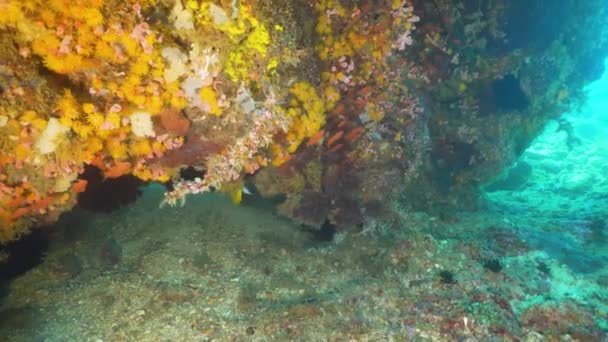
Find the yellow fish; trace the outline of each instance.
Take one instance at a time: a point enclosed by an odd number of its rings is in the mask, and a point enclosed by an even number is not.
[[[231,201],[236,205],[240,204],[242,200],[242,196],[243,192],[242,188],[239,188],[239,189],[232,191],[230,195]]]

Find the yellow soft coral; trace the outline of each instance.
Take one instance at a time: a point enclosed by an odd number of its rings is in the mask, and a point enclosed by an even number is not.
[[[262,25],[257,25],[253,30],[248,36],[243,45],[245,49],[249,50],[253,50],[257,52],[262,56],[266,56],[269,44],[270,44],[270,36],[266,28]]]
[[[72,122],[72,130],[77,133],[79,137],[86,140],[88,137],[92,135],[93,131],[93,127],[85,123],[79,121],[76,121]]]
[[[87,140],[86,144],[78,146],[75,150],[74,154],[79,162],[88,163],[95,158],[96,154],[103,150],[103,141],[99,138],[93,136]]]
[[[230,52],[226,62],[224,72],[235,82],[244,81],[248,81],[250,73],[256,68],[256,62],[260,63],[260,57],[266,58],[271,41],[269,32],[265,25],[255,18],[251,12],[251,8],[242,4],[238,6],[238,15],[235,19],[226,17],[226,22],[215,26],[212,18],[211,11],[225,12],[222,8],[213,4],[209,1],[204,1],[200,6],[189,5],[198,10],[198,22],[206,26],[211,26],[222,32],[236,45]],[[270,61],[266,61],[264,70],[272,71],[277,65],[271,65]]]
[[[24,160],[28,157],[30,156],[31,152],[30,148],[25,145],[21,144],[17,144],[19,145],[16,145],[14,150],[13,152],[16,159],[20,161]]]
[[[87,122],[96,129],[99,129],[104,122],[104,116],[100,113],[96,112],[92,112],[87,115]]]
[[[135,141],[131,142],[129,148],[130,154],[137,157],[150,155],[149,154],[152,152],[152,148],[150,142],[146,139],[136,139]]]
[[[64,118],[69,119],[70,122],[78,118],[80,114],[78,109],[79,107],[74,97],[70,91],[66,89],[63,95],[60,99],[57,104],[58,109],[61,111],[61,117]]]
[[[200,91],[200,97],[203,102],[209,106],[209,114],[218,116],[222,114],[222,110],[219,106],[217,96],[215,92],[212,87],[203,87]]]
[[[287,138],[289,143],[288,149],[289,153],[294,153],[303,140],[311,137],[319,131],[325,123],[325,114],[327,107],[325,102],[318,94],[316,90],[310,83],[304,82],[299,82],[294,85],[290,91],[293,96],[290,107],[287,112],[293,119],[292,124],[287,134]]]
[[[112,138],[107,140],[106,141],[106,145],[105,147],[108,152],[113,159],[118,160],[124,160],[127,156],[128,149],[127,148],[126,144],[121,143],[121,141],[117,138]]]

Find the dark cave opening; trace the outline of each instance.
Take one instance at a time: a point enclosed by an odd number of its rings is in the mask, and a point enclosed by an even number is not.
[[[519,79],[512,75],[507,75],[501,79],[497,79],[492,82],[492,90],[494,97],[496,108],[499,110],[504,110],[509,111],[513,110],[518,111],[526,109],[529,105],[529,100],[527,96],[522,90]]]
[[[91,166],[86,166],[84,171],[80,176],[81,179],[87,180],[87,186],[85,191],[79,194],[78,199],[78,206],[88,211],[109,213],[133,202],[137,200],[141,193],[140,189],[145,183],[136,177],[131,175],[122,176],[117,178],[108,178],[104,179],[102,172],[98,168]]]
[[[6,253],[8,256],[6,260],[0,263],[0,303],[8,294],[8,286],[10,281],[32,269],[43,262],[47,252],[49,243],[49,235],[50,227],[38,227],[28,234],[23,236],[17,240],[0,247],[0,252]]]
[[[520,79],[510,73],[501,78],[497,78],[492,80],[485,80],[479,84],[477,92],[477,98],[479,102],[479,108],[478,117],[485,117],[495,115],[499,115],[506,112],[517,111],[523,111],[527,109],[530,104],[530,100],[522,89]]]
[[[307,225],[302,225],[301,227],[311,234],[311,239],[315,242],[320,243],[324,243],[333,241],[334,237],[338,231],[336,225],[332,224],[329,219],[325,219],[323,223],[318,229],[312,228]]]

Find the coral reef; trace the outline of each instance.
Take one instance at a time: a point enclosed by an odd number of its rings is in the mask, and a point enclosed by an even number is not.
[[[222,4],[211,1],[129,2],[92,0],[74,3],[59,0],[48,3],[33,0],[24,2],[1,2],[0,32],[2,47],[3,98],[1,103],[0,218],[0,242],[11,240],[34,225],[52,221],[75,204],[77,193],[86,191],[86,181],[77,179],[86,165],[95,166],[109,179],[131,174],[145,181],[166,182],[175,177],[173,190],[167,194],[165,202],[173,204],[188,193],[220,188],[271,162],[270,145],[293,152],[304,138],[316,133],[323,124],[324,102],[318,96],[313,104],[306,99],[313,87],[297,73],[297,62],[290,63],[294,71],[280,72],[279,57],[299,34],[295,25],[270,20],[268,9],[254,1]],[[179,178],[179,169],[187,166],[195,166],[205,170],[200,189]],[[300,100],[302,109],[279,105],[288,97]],[[287,90],[295,79],[291,92]]]
[[[0,0],[0,336],[14,341],[251,341],[608,341],[608,212],[607,143],[608,73],[604,73],[603,85],[583,88],[601,75],[608,50],[608,8],[605,0],[356,0]]]
[[[473,208],[478,204],[477,187],[492,180],[521,154],[547,121],[579,102],[583,84],[599,75],[597,66],[608,45],[605,10],[602,1],[564,1],[576,18],[555,7],[556,16],[526,2],[419,1],[415,0],[347,1],[336,0],[302,1],[180,1],[52,0],[0,1],[1,92],[0,105],[0,243],[14,239],[31,227],[55,221],[60,214],[74,206],[79,192],[86,192],[87,182],[79,177],[87,165],[100,169],[105,179],[132,175],[144,181],[172,183],[161,205],[184,204],[187,195],[216,190],[229,194],[235,203],[241,202],[243,179],[250,175],[262,196],[286,196],[279,212],[317,228],[328,220],[340,229],[361,225],[396,201],[423,209],[452,205]],[[537,17],[524,25],[514,25],[519,13],[528,11]],[[198,171],[198,177],[182,178],[180,170],[190,167]],[[585,25],[577,25],[578,16],[588,18]],[[524,26],[533,34],[521,34]]]

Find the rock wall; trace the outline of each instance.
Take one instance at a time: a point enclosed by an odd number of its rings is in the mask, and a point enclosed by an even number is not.
[[[519,1],[415,1],[411,0],[345,1],[118,1],[88,0],[75,3],[67,1],[7,1],[0,3],[0,73],[0,243],[12,240],[31,227],[56,220],[59,214],[75,205],[79,193],[87,192],[87,180],[81,176],[86,167],[96,167],[106,180],[132,174],[142,180],[169,184],[163,205],[185,204],[187,195],[221,190],[239,204],[245,183],[253,184],[262,197],[281,197],[279,212],[315,228],[329,223],[344,229],[362,224],[367,217],[386,215],[386,209],[396,201],[418,208],[430,209],[450,205],[474,209],[479,203],[476,189],[494,178],[520,155],[548,121],[582,100],[581,86],[600,76],[607,47],[606,16],[603,0],[563,1],[557,5]]]

